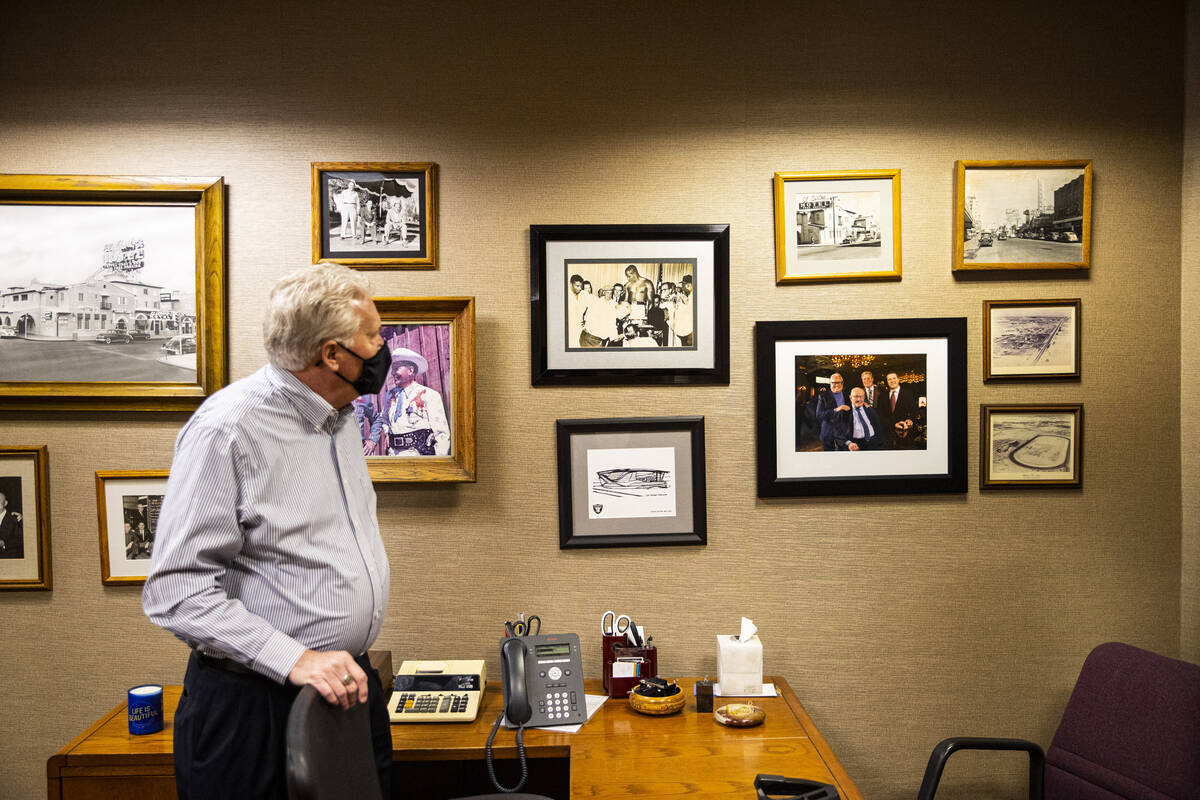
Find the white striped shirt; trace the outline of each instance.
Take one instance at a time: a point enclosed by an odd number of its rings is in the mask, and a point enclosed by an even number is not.
[[[389,591],[389,568],[376,519],[376,496],[363,458],[361,437],[350,406],[337,410],[288,371],[270,365],[212,395],[181,429],[157,527],[151,569],[142,594],[146,616],[203,653],[231,658],[282,683],[305,649],[365,652],[380,632]]]

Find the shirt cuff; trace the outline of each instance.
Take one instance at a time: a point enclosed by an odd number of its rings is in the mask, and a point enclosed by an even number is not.
[[[290,672],[307,648],[287,635],[276,631],[270,637],[253,661],[251,666],[254,670],[263,674],[282,684],[286,683]]]

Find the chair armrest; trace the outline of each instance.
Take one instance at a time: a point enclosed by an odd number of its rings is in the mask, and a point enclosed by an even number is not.
[[[952,737],[944,740],[934,747],[929,760],[918,796],[918,800],[932,800],[937,789],[946,762],[953,753],[961,749],[1025,751],[1029,753],[1029,800],[1043,800],[1043,780],[1045,764],[1045,755],[1041,747],[1035,743],[1027,740],[983,737]]]

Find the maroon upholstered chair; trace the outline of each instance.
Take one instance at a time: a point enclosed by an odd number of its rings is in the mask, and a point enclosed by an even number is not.
[[[951,738],[937,744],[930,758],[917,800],[932,800],[948,756],[961,749],[1024,750],[1030,754],[1030,800],[1171,800],[1200,800],[1200,666],[1114,642],[1098,646],[1088,655],[1047,754],[1035,743],[1019,739]]]

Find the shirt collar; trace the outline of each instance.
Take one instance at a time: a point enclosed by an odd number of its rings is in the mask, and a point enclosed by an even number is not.
[[[302,418],[318,430],[327,426],[331,428],[338,418],[352,408],[348,406],[335,410],[327,401],[287,370],[281,369],[270,363],[265,368],[268,379],[271,383],[295,409]]]

